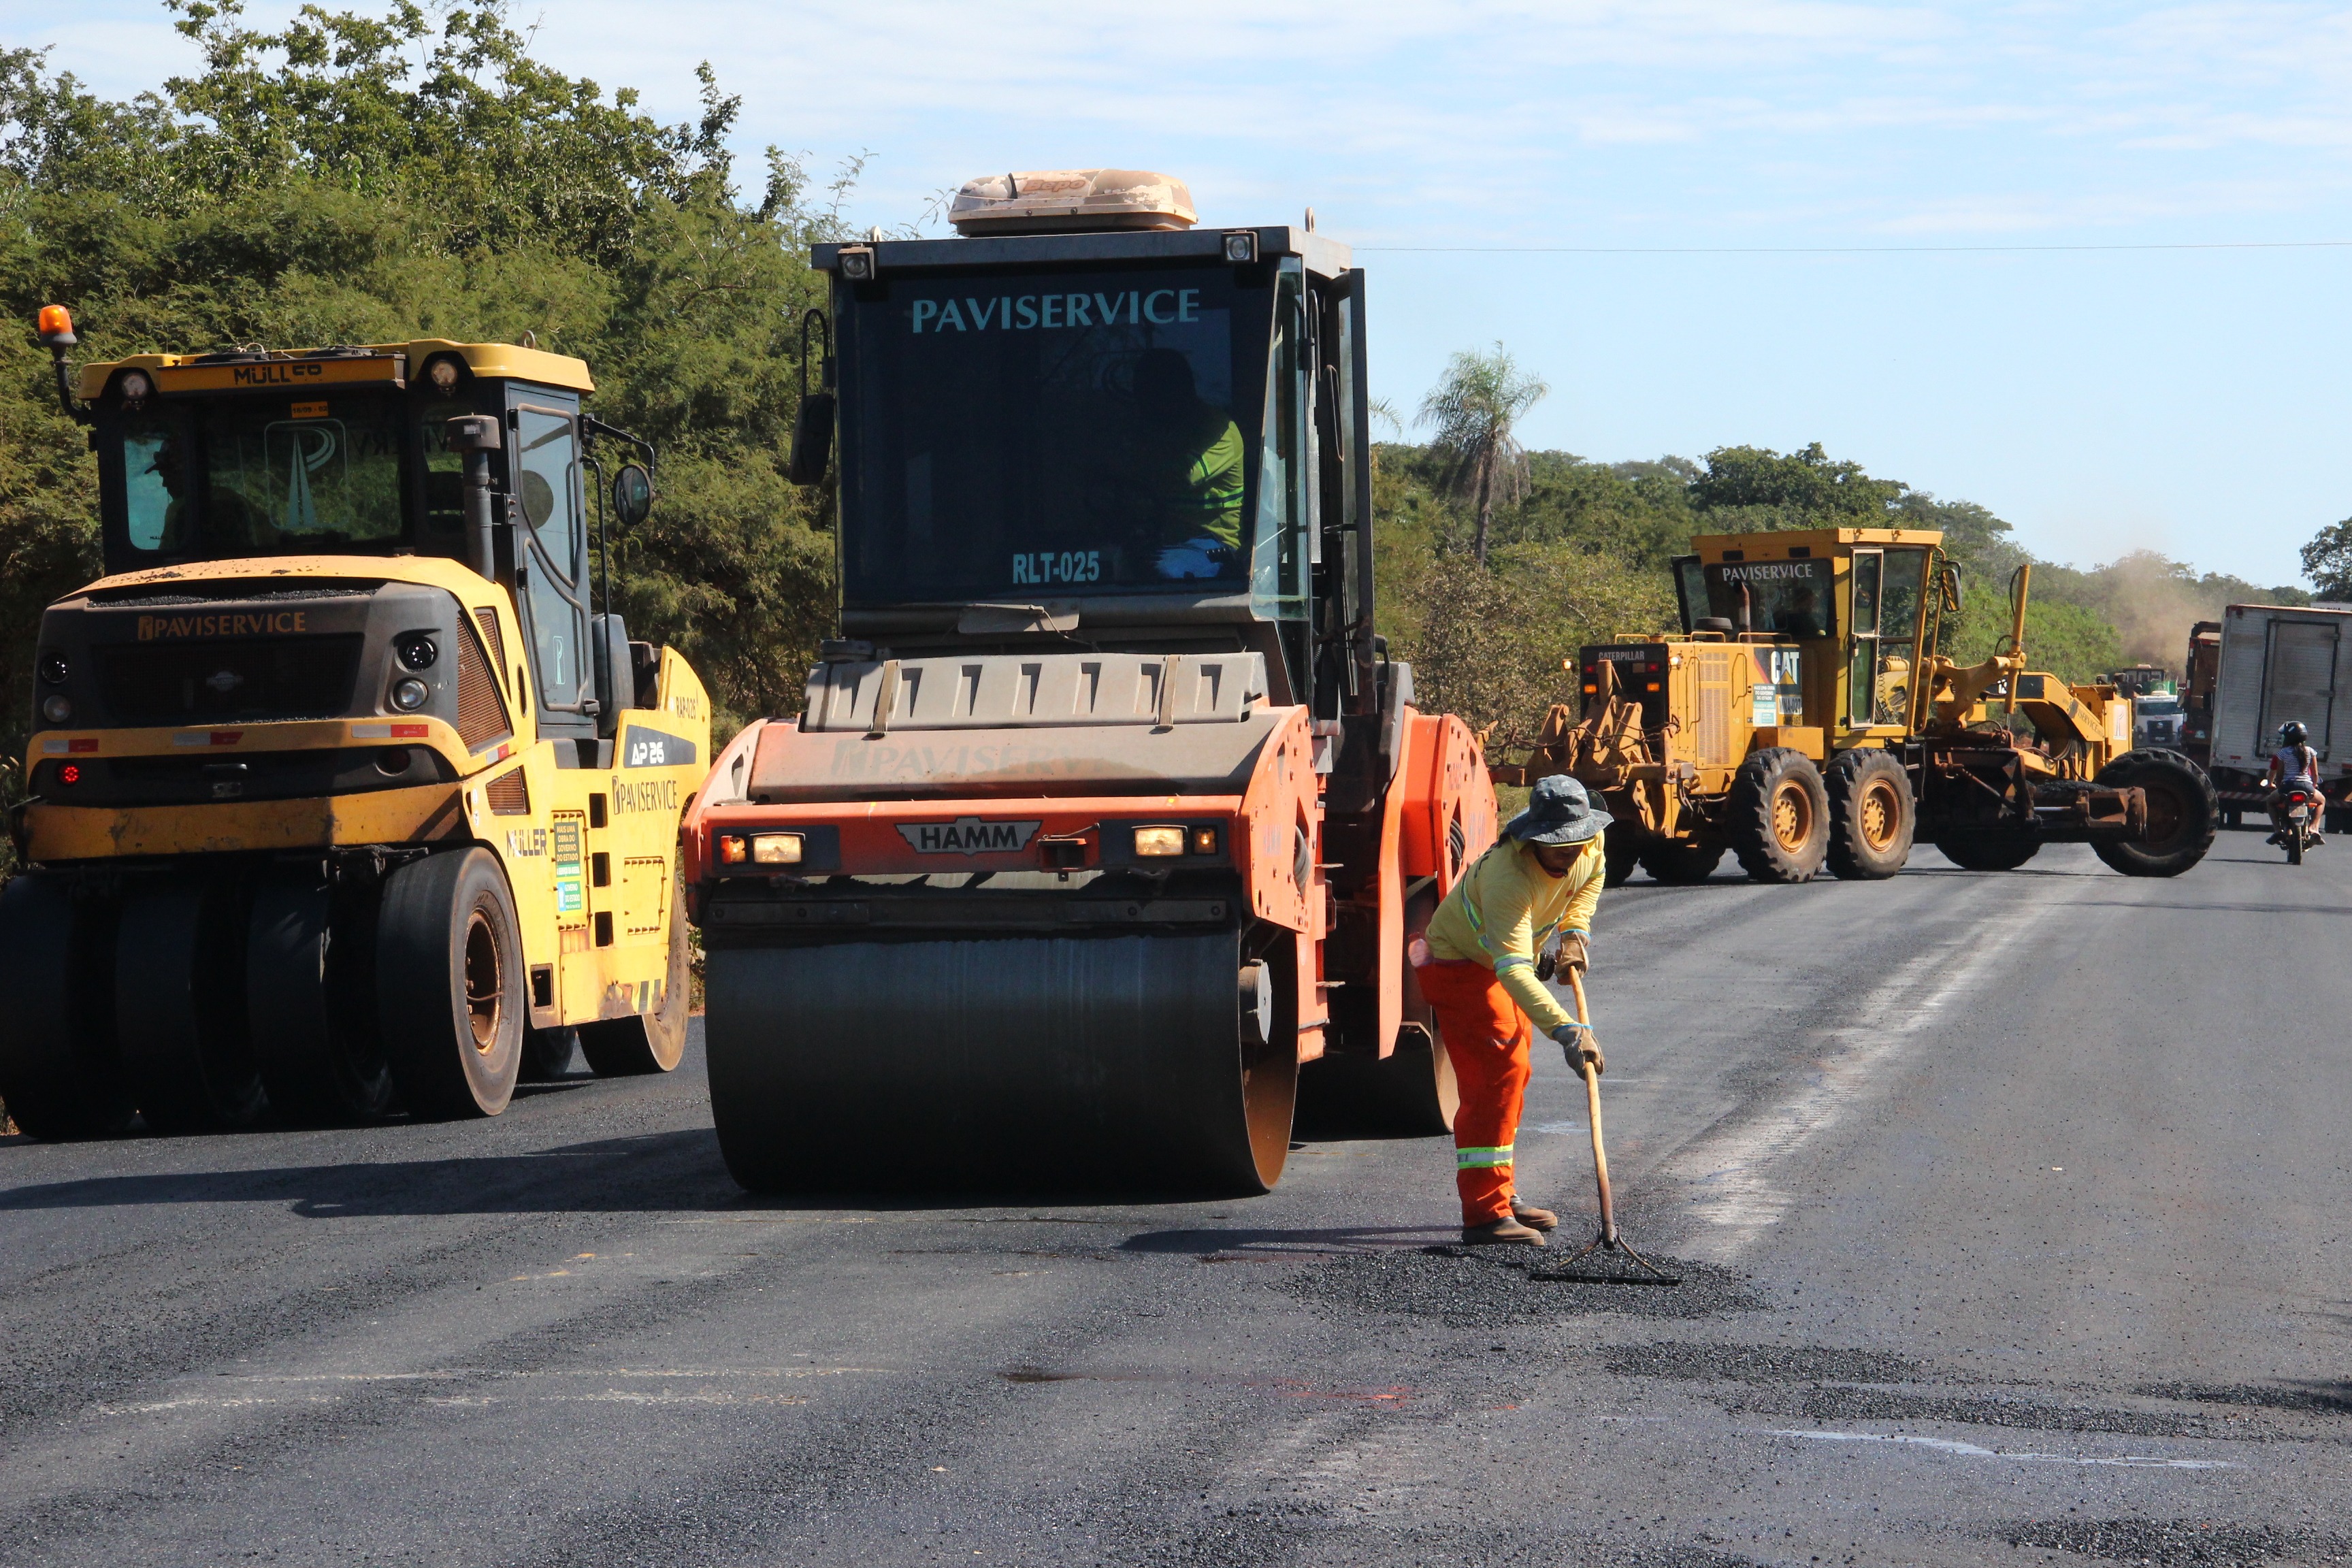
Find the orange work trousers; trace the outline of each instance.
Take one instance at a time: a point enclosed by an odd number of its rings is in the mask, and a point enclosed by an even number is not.
[[[1454,1122],[1458,1188],[1465,1227],[1481,1226],[1510,1215],[1514,1200],[1513,1145],[1531,1072],[1532,1023],[1488,969],[1472,960],[1425,963],[1414,972],[1423,994],[1435,1013],[1443,1042],[1457,1079],[1460,1101]]]

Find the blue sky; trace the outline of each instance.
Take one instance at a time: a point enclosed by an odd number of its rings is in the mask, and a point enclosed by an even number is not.
[[[1295,0],[974,4],[929,0],[554,0],[515,8],[545,58],[685,118],[701,58],[743,100],[743,151],[775,142],[824,167],[870,153],[852,209],[859,224],[909,222],[935,191],[987,171],[1107,165],[1162,169],[1190,180],[1206,223],[1282,222],[1314,205],[1321,231],[1358,244],[1371,272],[1374,389],[1409,413],[1454,350],[1499,341],[1553,387],[1525,428],[1530,443],[1612,459],[1816,440],[1880,474],[1994,508],[2039,553],[2087,565],[2141,544],[2266,584],[2294,580],[2299,543],[2352,510],[2344,432],[2352,411],[2352,6],[2296,4],[1860,4],[1693,0],[1308,4]],[[194,63],[156,0],[0,1],[0,39],[56,46],[52,64],[124,94]],[[294,7],[251,0],[256,22]]]

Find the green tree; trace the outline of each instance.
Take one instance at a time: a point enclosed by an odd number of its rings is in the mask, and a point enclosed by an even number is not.
[[[740,190],[725,143],[738,108],[704,67],[698,115],[667,125],[641,111],[635,93],[562,75],[535,60],[499,4],[434,7],[394,0],[377,16],[306,6],[280,28],[248,27],[235,0],[165,0],[203,66],[126,103],[101,100],[32,50],[0,51],[0,304],[22,326],[0,337],[0,608],[15,633],[0,640],[0,745],[22,735],[38,606],[96,575],[95,474],[79,430],[59,414],[28,322],[43,302],[73,306],[86,356],[446,338],[536,342],[587,360],[599,387],[591,409],[657,444],[659,500],[644,529],[615,542],[615,599],[635,633],[679,646],[708,680],[722,723],[789,706],[833,611],[832,549],[811,502],[780,470],[798,395],[798,317],[824,296],[805,246],[839,233],[843,181],[822,190],[773,149],[753,193]]]
[[[1498,341],[1491,355],[1465,350],[1454,353],[1442,379],[1424,399],[1417,422],[1433,426],[1435,446],[1444,461],[1446,488],[1472,500],[1476,525],[1472,554],[1482,566],[1486,561],[1494,510],[1496,504],[1516,505],[1527,490],[1528,458],[1516,435],[1517,423],[1549,389],[1538,376],[1519,370]]]
[[[1797,452],[1783,454],[1758,447],[1723,447],[1706,454],[1706,471],[1688,481],[1688,499],[1693,508],[1706,513],[1708,531],[1735,531],[1837,526],[1893,526],[1889,511],[1908,489],[1899,481],[1873,479],[1855,461],[1830,459],[1818,441]]]
[[[2332,600],[2352,600],[2352,518],[2324,527],[2300,552],[2304,576],[2311,583],[2317,597]]]

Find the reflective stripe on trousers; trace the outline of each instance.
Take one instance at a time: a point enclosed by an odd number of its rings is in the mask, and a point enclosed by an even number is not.
[[[1415,971],[1422,993],[1435,1012],[1441,1038],[1457,1078],[1461,1099],[1454,1123],[1457,1155],[1456,1181],[1465,1227],[1487,1225],[1511,1215],[1514,1196],[1513,1146],[1530,1073],[1531,1024],[1488,969],[1473,961],[1430,963]]]

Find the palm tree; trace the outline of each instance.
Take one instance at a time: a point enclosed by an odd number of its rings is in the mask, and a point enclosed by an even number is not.
[[[1434,444],[1447,463],[1443,482],[1456,493],[1473,498],[1477,511],[1474,555],[1481,565],[1486,562],[1492,515],[1496,503],[1515,504],[1525,497],[1528,479],[1527,454],[1515,437],[1516,422],[1549,391],[1541,378],[1519,371],[1498,341],[1491,355],[1466,350],[1454,353],[1444,376],[1424,400],[1416,423],[1434,426]]]

